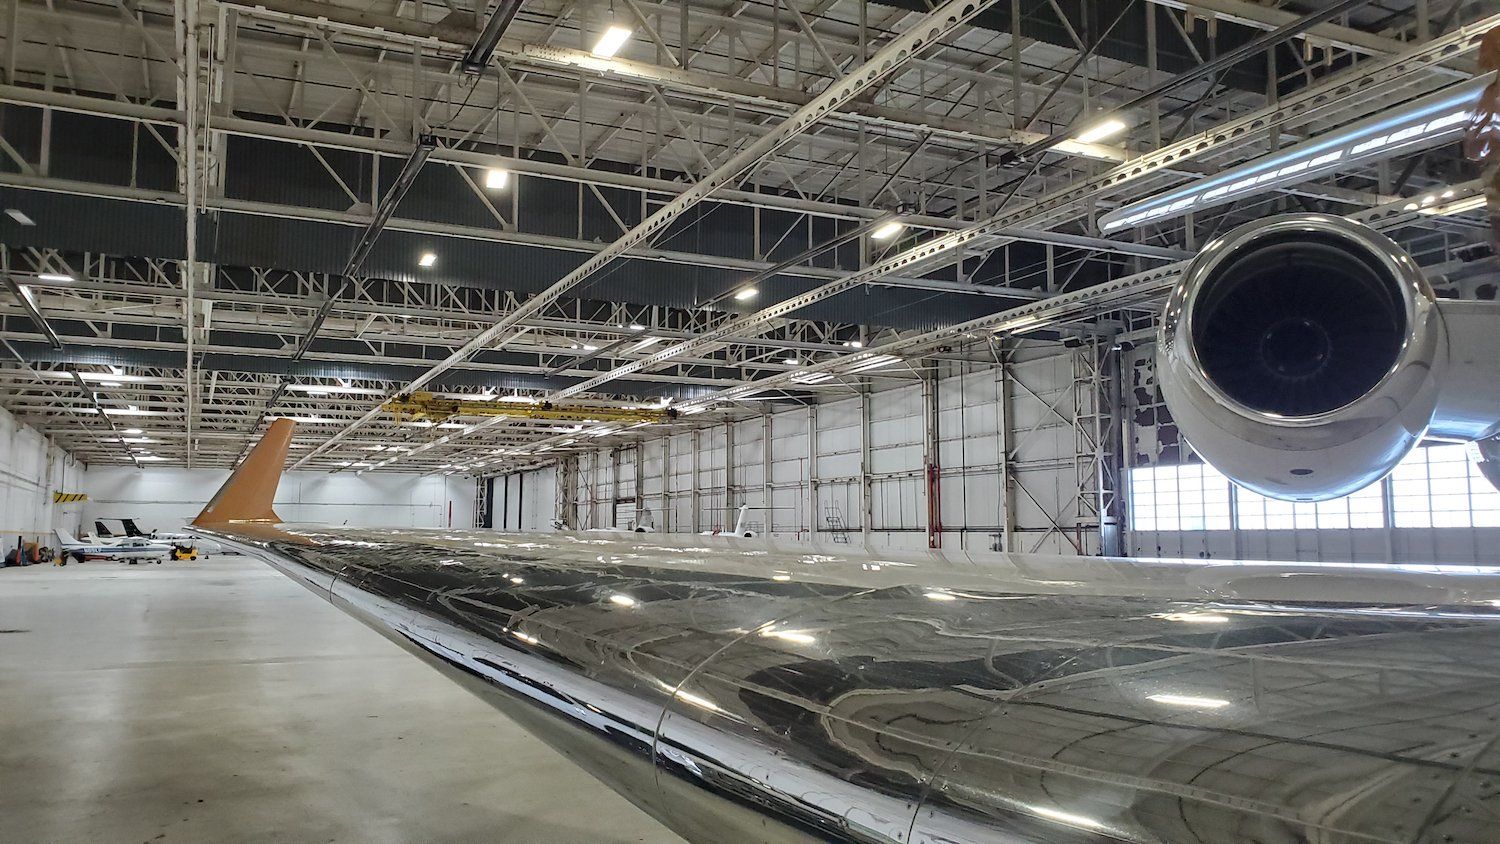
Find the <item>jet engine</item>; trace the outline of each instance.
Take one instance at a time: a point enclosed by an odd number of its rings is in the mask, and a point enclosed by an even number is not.
[[[1193,260],[1170,296],[1159,331],[1157,364],[1161,390],[1182,433],[1205,460],[1239,484],[1273,498],[1308,501],[1344,496],[1385,476],[1432,429],[1444,406],[1444,393],[1472,379],[1450,379],[1450,333],[1437,299],[1412,258],[1386,236],[1338,216],[1298,214],[1269,218],[1239,228],[1212,242]],[[1465,440],[1494,435],[1499,412],[1489,396],[1470,396],[1448,403],[1468,405],[1456,435]],[[1480,380],[1493,380],[1494,357],[1476,362]],[[1493,385],[1473,387],[1493,395]],[[1488,319],[1493,334],[1500,323]]]

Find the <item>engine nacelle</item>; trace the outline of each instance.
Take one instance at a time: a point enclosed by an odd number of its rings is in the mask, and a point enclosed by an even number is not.
[[[1242,486],[1281,500],[1324,500],[1348,494],[1384,477],[1422,438],[1437,408],[1449,354],[1446,330],[1432,291],[1411,256],[1382,234],[1337,216],[1294,213],[1245,225],[1210,243],[1191,263],[1169,299],[1160,328],[1157,357],[1158,379],[1170,410],[1182,433],[1206,461]]]

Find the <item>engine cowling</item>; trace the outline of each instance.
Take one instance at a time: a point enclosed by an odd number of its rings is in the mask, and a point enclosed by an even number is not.
[[[1432,291],[1411,257],[1384,235],[1337,216],[1293,213],[1247,224],[1211,242],[1193,261],[1170,296],[1159,331],[1157,365],[1161,389],[1176,423],[1193,448],[1210,464],[1242,486],[1279,499],[1311,501],[1344,496],[1385,476],[1422,439],[1437,406],[1448,352],[1445,328]]]

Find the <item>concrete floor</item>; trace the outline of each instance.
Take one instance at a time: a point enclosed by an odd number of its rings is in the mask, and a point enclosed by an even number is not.
[[[271,569],[246,557],[220,556],[200,562],[134,566],[108,562],[0,569],[0,842],[286,841],[291,842],[681,842],[676,836],[448,680]]]

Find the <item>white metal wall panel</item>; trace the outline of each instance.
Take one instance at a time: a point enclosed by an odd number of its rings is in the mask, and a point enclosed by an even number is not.
[[[417,475],[373,472],[364,474],[291,471],[282,478],[275,499],[276,512],[283,520],[359,527],[466,528],[473,524],[475,494],[473,478],[456,475]],[[92,466],[84,475],[91,494],[83,515],[89,528],[96,518],[133,518],[144,528],[178,529],[195,517],[228,476],[228,470],[164,467]]]
[[[817,477],[830,479],[845,479],[858,476],[860,472],[861,440],[860,399],[856,398],[819,405],[817,409],[816,432]]]
[[[17,536],[48,546],[56,546],[50,534],[55,527],[77,530],[85,503],[53,504],[53,491],[89,493],[84,476],[84,467],[33,428],[23,424],[8,412],[0,408],[0,548],[8,549],[14,546]]]

